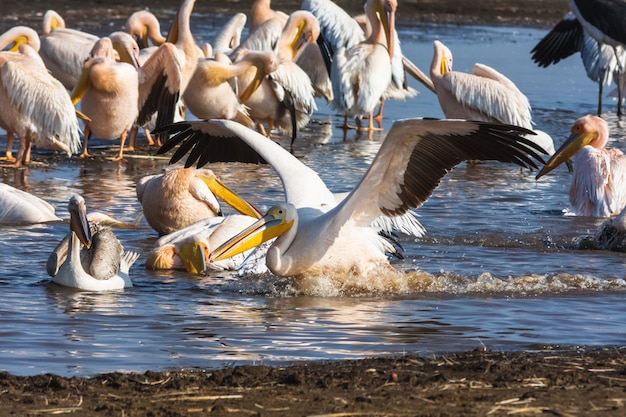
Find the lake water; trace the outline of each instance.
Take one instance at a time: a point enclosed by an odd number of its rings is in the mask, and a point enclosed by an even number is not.
[[[137,371],[188,368],[214,368],[238,364],[281,364],[299,360],[335,360],[410,353],[424,355],[485,348],[496,350],[568,349],[579,346],[622,345],[626,340],[626,275],[624,253],[569,250],[573,237],[594,231],[603,220],[566,216],[570,176],[563,166],[536,182],[533,173],[499,163],[457,166],[442,182],[428,202],[416,211],[428,234],[420,240],[404,238],[405,260],[392,262],[401,273],[375,282],[354,280],[346,287],[321,278],[304,282],[264,275],[243,277],[222,273],[199,277],[180,272],[145,271],[145,256],[158,236],[145,222],[134,229],[115,230],[126,249],[143,254],[130,271],[135,287],[120,292],[96,293],[75,291],[52,284],[44,268],[49,253],[68,231],[67,222],[21,226],[1,226],[0,313],[0,369],[21,375],[45,373],[87,376],[110,371]],[[546,31],[534,29],[424,25],[399,28],[404,54],[426,72],[431,62],[433,41],[438,38],[453,50],[456,70],[469,71],[474,62],[488,64],[511,78],[532,102],[537,128],[552,135],[557,146],[567,137],[574,119],[596,111],[597,86],[587,78],[578,55],[547,69],[538,68],[530,59],[530,51]],[[54,204],[60,217],[67,219],[67,201],[73,192],[83,194],[90,209],[104,212],[131,223],[141,210],[133,186],[142,176],[162,172],[168,159],[138,158],[129,153],[125,163],[74,158],[47,166],[36,165],[20,171],[2,170],[2,181],[35,194]],[[345,139],[337,126],[342,121],[321,101],[313,122],[296,142],[295,153],[325,179],[333,191],[346,191],[356,184],[379,148],[383,134],[375,134],[371,140],[350,131]],[[281,184],[270,168],[237,164],[214,164],[209,166],[230,186],[263,209],[282,198]],[[422,94],[406,102],[388,102],[385,107],[385,131],[400,117],[443,117],[435,96],[415,82],[411,82]],[[192,27],[199,40],[211,42],[218,20],[194,14]],[[605,114],[614,138],[612,145],[623,148],[624,130],[615,115],[615,103],[605,98]],[[118,146],[119,142],[97,141],[93,144]],[[7,139],[2,131],[0,150]]]

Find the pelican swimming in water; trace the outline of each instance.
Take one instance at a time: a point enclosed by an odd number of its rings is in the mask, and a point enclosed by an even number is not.
[[[68,206],[70,217],[70,234],[52,251],[45,266],[54,283],[69,287],[92,291],[116,290],[125,288],[133,285],[129,275],[130,268],[138,258],[139,254],[134,252],[125,252],[121,244],[113,232],[109,228],[97,223],[90,223],[87,219],[85,200],[81,196],[75,195],[70,198]]]
[[[456,120],[409,119],[396,122],[390,130],[370,167],[356,188],[344,198],[339,198],[329,190],[317,174],[280,146],[254,131],[234,122],[218,120],[178,123],[163,129],[174,136],[159,150],[166,153],[180,143],[170,162],[175,162],[190,152],[185,165],[192,166],[199,160],[199,165],[216,160],[239,160],[236,155],[213,152],[212,143],[229,144],[240,151],[247,144],[275,169],[283,184],[286,202],[270,209],[265,217],[212,252],[212,260],[221,260],[276,237],[266,256],[266,263],[271,272],[280,276],[297,276],[307,274],[367,273],[378,267],[391,268],[385,252],[395,252],[391,243],[380,235],[381,228],[372,226],[381,217],[395,218],[424,203],[445,174],[460,162],[470,159],[498,160],[536,168],[533,158],[541,161],[539,146],[521,136],[532,132],[515,126]]]
[[[532,112],[530,104],[527,98],[510,79],[489,66],[482,64],[474,64],[471,74],[452,70],[453,58],[451,51],[437,39],[433,44],[434,52],[430,70],[431,79],[434,85],[440,106],[446,118],[457,119],[475,120],[516,125],[529,129],[533,129]],[[555,150],[552,138],[544,132],[535,129],[535,136],[528,138],[537,142],[540,146],[551,154]]]
[[[29,193],[13,187],[4,183],[0,183],[0,224],[26,224],[48,222],[61,220],[55,213],[55,207],[44,200]]]
[[[185,270],[190,273],[197,274],[204,272],[207,268],[213,270],[236,270],[245,262],[251,250],[242,253],[230,258],[215,262],[209,262],[211,251],[254,223],[259,218],[245,215],[234,214],[229,216],[210,217],[192,224],[184,228],[163,236],[156,241],[152,250],[147,254],[146,269],[163,270]]]
[[[554,154],[539,172],[536,177],[537,179],[553,170],[562,163],[572,158],[573,166],[573,178],[569,193],[569,199],[575,215],[581,216],[604,217],[612,217],[618,215],[626,205],[626,156],[617,148],[605,149],[609,138],[609,131],[606,121],[599,117],[591,115],[587,115],[576,120],[571,130],[571,135]]]
[[[176,167],[163,174],[152,175],[141,178],[137,183],[136,189],[137,197],[142,206],[144,216],[151,227],[161,235],[165,235],[184,228],[194,223],[207,218],[222,216],[222,211],[218,201],[218,197],[239,211],[254,217],[260,217],[260,213],[250,204],[228,189],[215,175],[212,171],[207,169],[197,170],[192,167],[188,168]]]
[[[15,26],[0,36],[0,126],[7,131],[7,143],[6,160],[12,160],[13,134],[19,137],[19,149],[14,166],[18,167],[30,162],[31,143],[41,148],[61,150],[69,155],[79,152],[80,144],[80,130],[75,110],[63,85],[49,73],[37,51],[40,45],[39,37],[33,29],[23,26]],[[3,49],[10,47],[7,52]]]

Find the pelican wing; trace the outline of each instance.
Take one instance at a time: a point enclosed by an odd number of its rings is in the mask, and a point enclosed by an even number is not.
[[[210,162],[229,162],[233,161],[257,163],[261,161],[266,161],[275,169],[282,181],[287,201],[297,207],[332,207],[337,203],[334,196],[315,172],[302,163],[283,147],[260,134],[236,122],[225,120],[209,120],[193,122],[179,122],[163,129],[169,133],[175,134],[159,149],[158,153],[165,153],[178,144],[181,145],[171,158],[170,163],[174,163],[181,159],[185,154],[189,153],[186,163],[187,168],[197,162],[197,167],[201,167]],[[302,188],[305,183],[307,188]]]
[[[73,105],[66,90],[61,83],[50,75],[46,70],[41,61],[37,56],[37,62],[31,65],[25,66],[10,61],[3,65],[1,70],[0,79],[9,96],[11,101],[22,113],[26,117],[34,122],[38,128],[38,135],[33,142],[37,145],[44,147],[62,150],[70,154],[78,152],[81,143],[80,130]],[[29,47],[23,45],[20,47],[37,54]]]
[[[533,132],[521,127],[460,120],[406,119],[394,123],[371,166],[359,184],[352,192],[337,208],[339,218],[353,218],[358,224],[368,225],[379,215],[396,216],[404,214],[411,208],[419,207],[427,200],[446,173],[459,163],[466,160],[494,160],[516,164],[523,167],[538,168],[534,160],[543,162],[541,157],[542,149],[522,136]]]
[[[580,51],[583,46],[583,27],[572,12],[568,12],[559,23],[558,23],[539,41],[531,51],[532,54],[531,59],[541,67],[547,67]]]
[[[517,88],[513,90],[509,87],[510,79],[506,85],[492,77],[495,70],[491,69],[492,76],[488,78],[455,71],[444,74],[445,86],[460,104],[476,115],[472,117],[466,119],[489,120],[530,128],[532,119],[530,105],[527,98]]]
[[[357,21],[339,6],[330,0],[304,0],[302,4],[302,9],[311,12],[317,19],[320,25],[321,37],[331,45],[332,51],[336,51],[341,47],[349,48],[361,42],[365,39],[364,33]]]
[[[164,43],[155,51],[139,70],[139,114],[137,122],[140,126],[146,124],[155,112],[158,112],[156,124],[157,128],[173,122],[176,112],[182,84],[182,75],[176,48],[172,43]]]

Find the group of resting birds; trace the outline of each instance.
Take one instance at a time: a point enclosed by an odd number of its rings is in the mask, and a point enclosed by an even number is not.
[[[544,162],[542,155],[553,155],[542,167],[537,178],[573,158],[574,178],[570,195],[574,212],[582,216],[615,217],[626,205],[624,158],[619,150],[605,150],[609,130],[603,119],[590,115],[577,120],[567,141],[555,153],[550,136],[534,129],[528,100],[510,80],[489,66],[476,64],[471,75],[453,71],[451,50],[436,40],[429,79],[401,53],[395,29],[396,0],[366,0],[364,16],[353,18],[329,0],[304,0],[303,9],[288,15],[270,9],[269,0],[255,0],[247,38],[240,40],[246,16],[233,16],[213,44],[197,45],[188,26],[195,0],[183,0],[167,37],[161,35],[157,19],[146,11],[135,13],[127,22],[126,31],[84,41],[92,47],[73,77],[55,79],[53,66],[45,62],[42,46],[59,27],[21,43],[22,37],[0,36],[19,46],[19,52],[0,52],[0,102],[13,103],[15,111],[0,114],[0,126],[19,137],[20,145],[16,165],[28,162],[31,143],[75,154],[80,146],[77,117],[82,119],[86,130],[82,156],[87,156],[87,138],[92,134],[100,138],[121,138],[121,147],[116,159],[122,159],[126,135],[143,128],[165,140],[158,153],[174,151],[171,164],[188,155],[185,164],[138,181],[136,190],[146,221],[160,236],[145,265],[153,269],[183,269],[198,274],[209,268],[239,269],[253,254],[274,274],[285,277],[312,274],[367,274],[392,268],[387,257],[398,250],[387,237],[395,231],[419,237],[425,232],[410,210],[423,205],[448,170],[465,160],[496,160],[534,169]],[[412,74],[437,95],[446,119],[407,119],[394,122],[367,172],[351,193],[332,193],[316,173],[267,136],[275,130],[295,136],[315,109],[314,97],[324,97],[346,120],[355,119],[359,129],[367,117],[367,129],[374,129],[386,99],[412,97],[417,92],[406,85],[405,73]],[[95,217],[88,219],[84,200],[78,195],[69,200],[70,233],[49,256],[46,269],[56,283],[88,290],[120,289],[133,284],[127,275],[138,254],[125,252],[113,232]],[[286,199],[263,214],[201,167],[211,162],[269,163],[282,181]],[[30,67],[37,68],[37,77],[65,94],[62,105],[72,110],[58,113],[20,104],[20,92],[7,87]],[[242,214],[222,217],[218,198]],[[189,110],[199,120],[173,122],[183,109]],[[53,209],[48,218],[19,219],[24,222],[58,221]],[[155,46],[140,50],[136,38],[143,47],[150,38]],[[73,108],[80,100],[81,110]]]

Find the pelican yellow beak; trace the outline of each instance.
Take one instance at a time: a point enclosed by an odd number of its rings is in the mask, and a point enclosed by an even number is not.
[[[196,177],[200,178],[208,187],[215,196],[228,204],[240,213],[246,215],[260,219],[263,215],[256,207],[238,195],[224,184],[215,176],[209,177],[198,174],[196,174]]]
[[[20,45],[24,44],[28,44],[28,38],[25,36],[18,36],[13,42],[11,46],[8,49],[9,52],[14,52],[18,51]]]
[[[133,51],[116,40],[113,44],[113,47],[118,54],[121,62],[127,63],[131,65],[137,69],[141,67],[139,63],[137,54]]]
[[[267,241],[281,235],[291,228],[294,222],[293,220],[287,221],[282,213],[284,213],[284,208],[280,207],[272,207],[266,215],[212,251],[209,258],[210,262],[226,259],[258,246]]]
[[[91,243],[91,233],[87,217],[86,211],[86,207],[83,200],[73,205],[70,214],[70,227],[71,231],[75,233],[78,238],[85,246],[90,247]]]
[[[181,258],[187,272],[194,274],[200,274],[206,270],[206,256],[208,253],[208,247],[202,242],[187,242],[182,244],[179,254],[180,258]]]
[[[394,56],[395,40],[395,7],[391,6],[389,3],[385,3],[385,5],[381,7],[377,7],[376,11],[378,14],[382,23],[387,44],[388,53],[391,60]]]
[[[581,149],[597,137],[597,133],[572,133],[569,137],[546,163],[535,177],[538,179],[551,171],[561,164],[570,160],[572,156],[576,154]]]
[[[245,103],[259,87],[266,76],[267,75],[264,69],[259,66],[255,65],[256,69],[256,72],[254,77],[250,83],[242,93],[239,98],[241,103]]]
[[[85,66],[81,74],[81,76],[78,82],[72,91],[70,97],[74,106],[80,101],[89,88],[90,84],[90,74],[91,66]]]

